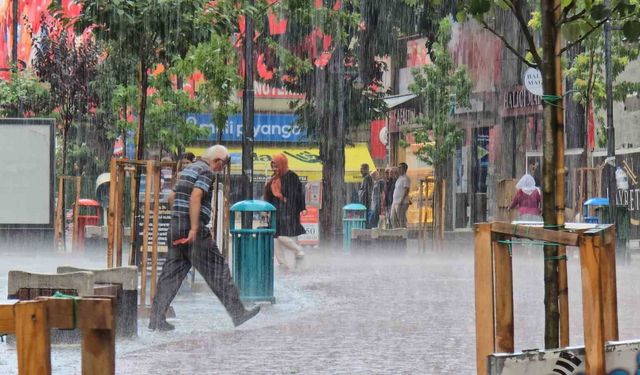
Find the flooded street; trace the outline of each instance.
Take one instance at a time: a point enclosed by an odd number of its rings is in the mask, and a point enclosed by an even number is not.
[[[140,320],[138,339],[117,340],[116,374],[472,374],[475,370],[475,341],[473,268],[472,247],[423,254],[409,250],[406,255],[365,256],[323,253],[319,250],[310,250],[300,270],[276,274],[276,305],[264,305],[258,317],[235,329],[212,292],[197,293],[181,292],[172,304],[178,317],[169,320],[177,329],[169,333],[151,332],[146,327],[148,321]],[[516,349],[542,348],[543,344],[543,287],[541,258],[526,254],[528,249],[514,249],[514,287]],[[640,337],[640,317],[635,312],[640,305],[633,280],[640,267],[640,261],[631,265],[618,267],[618,289],[620,338],[624,340]],[[35,264],[27,257],[13,254],[0,268],[0,293],[6,295],[8,269],[22,269],[42,272],[55,270],[54,264],[70,264],[101,267],[103,260],[98,257],[59,256],[40,260]],[[569,262],[571,333],[571,345],[582,344],[582,322],[579,262],[572,249]],[[79,345],[55,345],[52,350],[53,374],[80,374]],[[15,351],[13,345],[0,342],[0,374],[16,374]]]

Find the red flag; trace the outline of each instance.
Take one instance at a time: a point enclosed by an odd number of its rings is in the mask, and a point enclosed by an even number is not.
[[[124,143],[122,139],[122,137],[118,137],[114,143],[113,156],[118,157],[120,157],[124,155]]]
[[[371,150],[371,154],[373,158],[379,160],[383,160],[386,156],[386,149],[385,142],[387,141],[386,132],[382,130],[385,129],[385,120],[375,120],[371,122],[371,131],[370,138]]]

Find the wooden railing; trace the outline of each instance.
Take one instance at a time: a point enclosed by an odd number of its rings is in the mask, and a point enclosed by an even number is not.
[[[101,298],[79,298],[75,299],[43,298],[27,301],[12,300],[0,302],[0,332],[16,335],[16,347],[19,375],[32,375],[51,374],[51,356],[50,329],[54,328],[65,329],[79,328],[82,332],[82,374],[89,375],[115,375],[115,300],[111,298]]]
[[[613,225],[602,225],[589,229],[578,229],[573,232],[549,230],[541,227],[527,226],[497,222],[475,224],[475,290],[477,375],[487,375],[487,356],[495,352],[514,353],[513,277],[511,256],[508,242],[514,237],[540,241],[560,246],[564,250],[564,246],[579,246],[580,263],[581,268],[584,334],[586,363],[586,375],[605,374],[604,342],[618,340],[617,298],[615,254],[615,229]],[[561,326],[568,325],[568,309],[563,310],[561,302]],[[561,298],[567,298],[566,280],[560,280],[564,294]]]

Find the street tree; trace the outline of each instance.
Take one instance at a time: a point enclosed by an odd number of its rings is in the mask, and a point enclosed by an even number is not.
[[[442,212],[442,182],[445,178],[446,168],[462,139],[463,132],[452,119],[452,114],[456,107],[468,107],[472,87],[472,83],[464,66],[456,67],[448,49],[448,45],[451,38],[451,21],[447,18],[443,18],[430,48],[432,63],[413,70],[414,83],[409,86],[410,90],[417,95],[423,103],[423,114],[415,120],[421,127],[413,132],[416,143],[420,145],[416,153],[420,159],[432,165],[434,169],[434,211],[438,213]],[[436,228],[444,225],[444,218],[437,214],[434,217]]]
[[[624,35],[632,41],[637,41],[640,34],[639,7],[635,1],[612,0],[608,8],[603,2],[568,0],[560,0],[533,2],[521,0],[473,0],[458,3],[459,9],[456,17],[460,21],[465,21],[469,17],[473,17],[488,30],[496,35],[513,54],[525,64],[541,70],[543,91],[543,180],[542,184],[543,196],[543,211],[544,227],[551,229],[563,229],[565,221],[564,212],[565,208],[564,139],[564,124],[562,102],[564,96],[561,78],[561,57],[564,52],[581,42],[602,27],[607,21],[614,20],[621,24]],[[566,276],[566,263],[558,260],[558,246],[544,245],[545,264],[544,269],[545,291],[545,348],[559,348],[561,328],[563,344],[568,343],[568,326],[560,327],[560,309],[569,309],[566,295],[560,298],[559,289],[559,272]],[[507,12],[513,15],[525,40],[525,51],[514,48],[515,44],[498,31],[491,19],[496,12]],[[541,28],[538,41],[536,30],[538,24]],[[572,38],[563,43],[563,36]]]
[[[36,35],[32,34],[34,57],[32,62],[35,73],[40,80],[48,85],[54,111],[58,119],[57,125],[61,139],[60,154],[60,169],[63,175],[67,173],[66,155],[69,132],[74,120],[78,120],[96,107],[96,97],[89,84],[97,76],[98,58],[98,50],[92,38],[87,35],[76,38],[68,33],[67,29],[57,20],[43,16],[40,33]]]
[[[264,31],[259,34],[257,52],[263,57],[266,68],[261,80],[273,86],[280,87],[305,95],[303,99],[292,104],[299,118],[298,126],[305,128],[309,137],[318,143],[322,162],[323,188],[322,208],[320,212],[321,241],[334,241],[341,231],[341,211],[346,199],[344,147],[351,142],[349,129],[365,124],[372,119],[383,117],[386,109],[382,99],[386,92],[380,80],[386,65],[374,59],[385,54],[375,52],[376,44],[371,36],[366,40],[370,47],[367,64],[363,63],[363,38],[361,32],[368,29],[372,36],[374,32],[373,24],[369,30],[362,22],[361,12],[365,4],[357,1],[294,1],[272,2],[268,15],[273,18],[263,20]],[[285,20],[286,29],[272,34],[270,28],[275,18],[276,23]]]
[[[89,28],[98,39],[115,45],[137,60],[137,71],[136,79],[139,91],[137,108],[136,159],[143,159],[145,131],[144,127],[147,105],[150,69],[157,63],[170,62],[173,56],[184,55],[190,46],[207,37],[212,26],[203,23],[200,14],[204,12],[209,0],[186,0],[160,1],[150,0],[122,1],[78,0],[79,4],[83,9],[81,14],[75,19],[67,21],[73,23],[76,32],[83,32]]]
[[[585,127],[588,130],[591,113],[599,124],[596,139],[598,147],[605,147],[607,141],[606,131],[602,131],[605,126],[603,117],[597,114],[604,112],[606,105],[605,78],[605,63],[601,48],[604,44],[604,37],[601,29],[593,33],[581,43],[583,51],[576,56],[571,66],[566,69],[566,76],[573,80],[573,99],[583,105],[587,112]],[[634,92],[640,92],[640,83],[636,82],[622,81],[618,79],[630,62],[638,58],[640,51],[638,43],[628,43],[620,32],[612,34],[612,79],[614,83],[614,100],[623,101]]]

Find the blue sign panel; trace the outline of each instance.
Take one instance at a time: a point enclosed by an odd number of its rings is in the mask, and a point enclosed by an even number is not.
[[[307,138],[306,129],[300,129],[294,125],[296,120],[296,116],[292,114],[262,114],[258,113],[254,115],[254,140],[258,142],[306,142]],[[226,124],[222,137],[222,141],[238,142],[242,141],[242,115],[238,114],[229,117]],[[195,113],[187,115],[187,121],[210,130],[209,134],[206,140],[213,141],[217,139],[217,132],[211,113]]]

